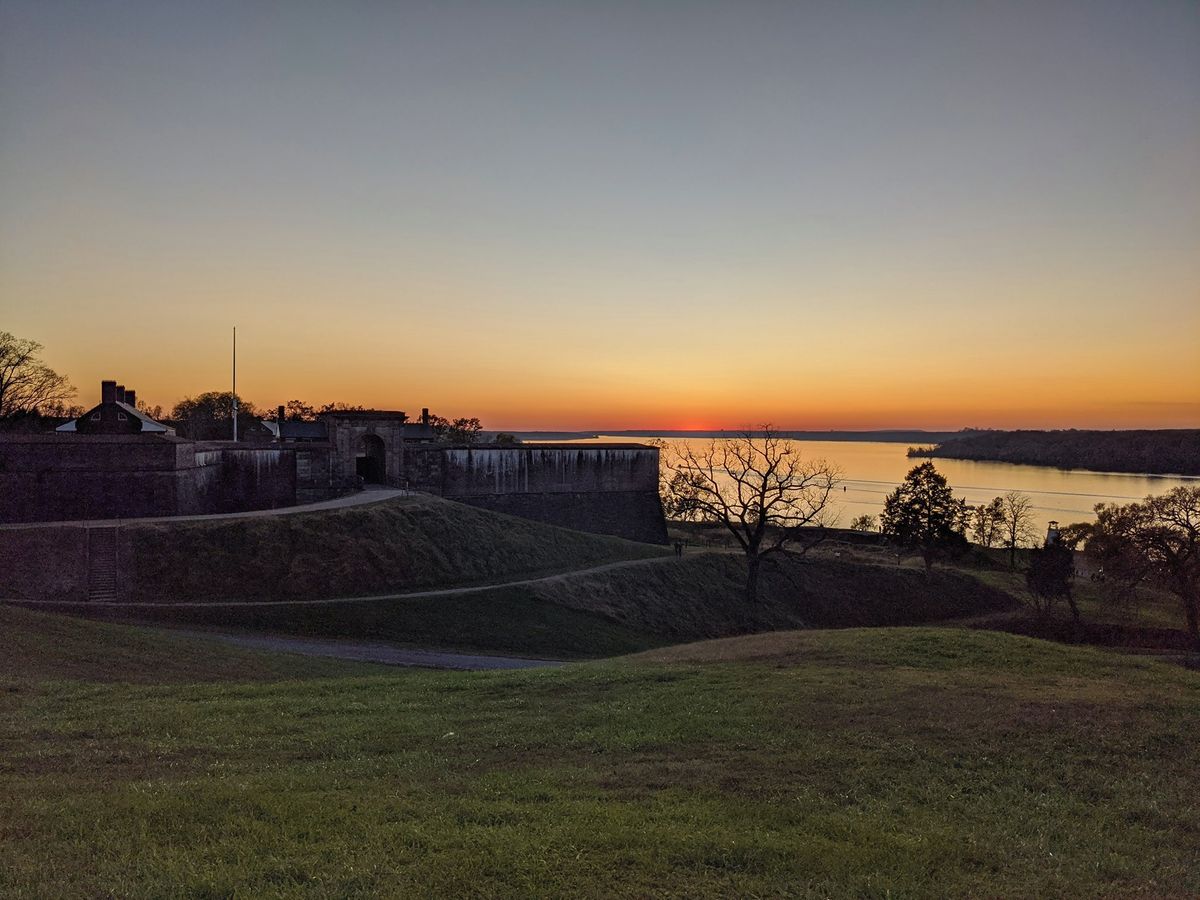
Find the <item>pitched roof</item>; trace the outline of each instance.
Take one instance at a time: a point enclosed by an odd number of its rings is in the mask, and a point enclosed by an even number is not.
[[[290,420],[284,420],[282,424],[282,440],[301,440],[324,441],[328,436],[326,425],[321,421],[314,422]],[[263,419],[262,423],[276,438],[280,437],[280,424],[277,420]]]
[[[154,420],[137,409],[133,406],[119,401],[117,405],[132,415],[138,418],[142,423],[142,433],[165,433],[169,430],[167,426]]]
[[[157,433],[162,434],[173,433],[173,429],[152,419],[134,407],[122,402],[116,402],[115,405],[125,412],[141,420],[141,433]],[[79,419],[72,419],[56,428],[55,432],[68,433],[77,432],[76,424]],[[87,412],[79,418],[84,418],[104,404],[100,404]]]

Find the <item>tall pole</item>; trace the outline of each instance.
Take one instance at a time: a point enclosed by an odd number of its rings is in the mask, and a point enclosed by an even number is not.
[[[232,372],[233,388],[232,407],[233,429],[233,441],[237,443],[238,437],[238,400],[236,390],[236,325],[233,328],[233,365]]]

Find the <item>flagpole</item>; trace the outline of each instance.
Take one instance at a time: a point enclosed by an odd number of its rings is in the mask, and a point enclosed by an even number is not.
[[[232,370],[233,390],[232,406],[233,428],[233,441],[237,443],[238,437],[238,400],[236,390],[236,325],[233,328],[233,366]]]

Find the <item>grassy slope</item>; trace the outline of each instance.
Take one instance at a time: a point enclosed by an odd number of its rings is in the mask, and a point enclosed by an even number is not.
[[[704,553],[653,566],[623,569],[538,585],[535,595],[571,608],[600,613],[620,623],[678,641],[781,628],[918,624],[1011,608],[1012,598],[964,573],[937,571],[928,582],[922,573],[913,570],[813,556],[803,561],[789,557],[772,557],[764,566],[760,580],[760,603],[750,608],[742,597],[746,565],[739,555]]]
[[[1194,651],[1190,637],[1184,627],[1185,617],[1180,599],[1166,590],[1140,586],[1132,597],[1121,597],[1108,585],[1092,581],[1084,570],[1077,575],[1072,590],[1080,611],[1081,624],[1072,620],[1067,603],[1060,600],[1044,618],[1030,606],[1024,572],[1028,565],[1025,550],[1018,553],[1016,570],[1008,569],[1007,554],[999,551],[976,550],[972,558],[956,564],[956,568],[994,589],[1006,592],[1022,601],[1022,606],[1007,614],[981,618],[980,626],[1059,641],[1175,653]]]
[[[500,588],[467,595],[402,600],[384,599],[343,604],[322,604],[277,607],[239,606],[212,608],[171,608],[134,611],[140,621],[180,626],[381,641],[410,646],[565,659],[620,655],[660,645],[665,639],[605,618],[545,601],[526,588]]]
[[[219,680],[230,681],[297,679],[372,673],[385,670],[374,666],[286,654],[273,654],[240,649],[216,643],[116,624],[102,623],[0,605],[0,687],[53,679],[150,684]]]
[[[1193,785],[1200,754],[1200,676],[1185,670],[1005,635],[945,628],[769,634],[659,651],[627,661],[515,673],[419,673],[267,684],[130,686],[14,679],[0,700],[0,894],[162,896],[574,895],[745,896],[1193,896],[1200,891],[1200,814]]]
[[[296,634],[384,640],[415,645],[566,658],[620,655],[671,642],[781,628],[913,624],[996,611],[1013,605],[1010,597],[962,573],[938,572],[929,583],[920,572],[888,566],[855,564],[832,558],[772,563],[763,572],[762,603],[750,609],[742,597],[744,562],[734,555],[702,554],[581,576],[571,576],[531,586],[501,588],[462,596],[379,600],[351,604],[232,608],[136,610],[136,616],[149,621]]]
[[[587,566],[613,560],[666,554],[665,548],[563,529],[431,497],[419,497],[343,509],[283,516],[160,524],[132,523],[123,527],[123,568],[128,576],[122,598],[133,601],[318,598],[377,594],[515,578]]]

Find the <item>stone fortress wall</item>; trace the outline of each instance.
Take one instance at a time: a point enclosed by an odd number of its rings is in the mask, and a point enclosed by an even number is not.
[[[198,443],[163,435],[36,435],[6,435],[0,438],[0,523],[131,518],[203,514],[274,508],[334,496],[335,492],[329,483],[329,448],[309,445],[299,449],[283,446]]]
[[[557,445],[501,445],[474,447],[413,446],[406,451],[406,475],[412,487],[483,508],[579,530],[616,535],[640,541],[664,543],[668,540],[658,491],[659,465],[658,448],[639,445]]]
[[[281,507],[328,498],[357,488],[355,446],[366,434],[380,449],[380,482],[428,492],[484,508],[576,529],[659,543],[667,541],[658,488],[658,449],[639,445],[506,445],[459,447],[404,442],[388,424],[355,424],[331,430],[331,442],[258,444],[198,443],[165,435],[0,435],[0,523],[59,521],[206,514]]]

